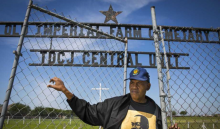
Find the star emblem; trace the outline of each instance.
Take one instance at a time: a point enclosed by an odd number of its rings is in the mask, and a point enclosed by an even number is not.
[[[118,23],[118,22],[116,18],[116,16],[120,14],[121,13],[123,12],[121,11],[117,11],[117,12],[113,10],[112,6],[110,4],[109,10],[107,11],[100,11],[102,14],[106,16],[104,23],[106,23],[110,20],[114,21],[117,25]]]

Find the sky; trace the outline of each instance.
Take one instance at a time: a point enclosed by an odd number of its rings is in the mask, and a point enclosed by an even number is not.
[[[71,18],[75,19],[79,22],[85,22],[104,23],[105,16],[98,11],[107,11],[111,4],[115,12],[116,11],[124,11],[117,16],[118,23],[125,24],[137,24],[152,25],[151,14],[151,6],[155,6],[157,25],[173,26],[188,27],[216,28],[220,27],[220,16],[219,18],[220,10],[219,6],[220,2],[219,0],[153,0],[88,0],[65,0],[61,1],[57,0],[33,0],[33,3],[43,7],[47,6],[51,10],[56,9],[57,12],[62,12],[67,16],[71,16]],[[7,88],[13,62],[14,56],[12,52],[16,49],[19,39],[20,38],[8,38],[0,37],[0,58],[1,62],[0,66],[0,104],[2,104],[4,100]],[[28,3],[28,0],[10,0],[6,1],[1,1],[0,8],[0,21],[23,21],[26,11]],[[152,80],[151,85],[151,90],[146,93],[151,97],[154,98],[157,104],[160,105],[158,84],[157,77],[157,73],[156,69],[147,69],[150,73]],[[139,41],[129,40],[128,51],[148,51],[152,52],[153,47],[147,48],[148,47],[143,41]],[[0,26],[0,34],[4,33],[4,27]],[[111,20],[107,23],[113,23]],[[97,101],[100,99],[96,96]],[[128,73],[132,70],[128,69]],[[126,92],[129,92],[128,87]],[[146,50],[143,48],[146,47]]]

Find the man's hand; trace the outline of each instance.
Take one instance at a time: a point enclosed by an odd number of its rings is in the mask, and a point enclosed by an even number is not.
[[[47,85],[47,87],[54,88],[55,90],[65,92],[63,91],[67,90],[63,82],[60,78],[55,77],[51,79],[50,78],[50,83],[53,82],[51,83],[55,83],[55,85]]]
[[[175,124],[169,127],[169,129],[181,129],[179,128],[177,123],[175,123]]]
[[[55,83],[55,85],[47,85],[47,87],[49,87],[53,88],[58,91],[62,91],[66,96],[69,101],[74,95],[65,87],[65,86],[63,82],[60,78],[55,77],[51,79],[50,78],[50,83],[53,82],[51,83]]]

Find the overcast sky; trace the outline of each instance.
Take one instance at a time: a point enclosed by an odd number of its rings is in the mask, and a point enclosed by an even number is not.
[[[47,6],[51,10],[56,9],[57,12],[63,12],[64,15],[68,16],[68,15],[80,22],[85,22],[104,23],[105,16],[98,11],[107,11],[112,4],[114,11],[124,11],[117,16],[118,23],[125,24],[141,24],[152,25],[151,16],[151,11],[150,13],[151,6],[155,6],[157,23],[159,25],[171,26],[190,27],[215,28],[220,27],[220,7],[219,9],[220,1],[218,0],[61,0],[33,0],[33,3],[43,7]],[[1,62],[0,66],[0,104],[2,104],[4,100],[9,78],[10,76],[12,65],[14,58],[12,51],[16,49],[18,42],[19,38],[6,38],[0,37],[0,58]],[[19,21],[23,22],[28,3],[28,0],[5,0],[1,1],[0,8],[0,21]],[[130,51],[131,50],[139,51],[144,49],[137,45],[144,44],[144,40],[136,44],[132,44],[132,40],[128,47]],[[148,95],[153,98],[156,97],[153,95],[159,96],[158,88],[153,88],[154,85],[158,86],[158,81],[152,83],[152,91]],[[4,26],[0,25],[0,34],[4,34]],[[154,73],[150,75],[157,75],[156,70],[153,70]],[[159,105],[159,97],[157,97],[156,101]],[[113,23],[111,20],[107,23]]]

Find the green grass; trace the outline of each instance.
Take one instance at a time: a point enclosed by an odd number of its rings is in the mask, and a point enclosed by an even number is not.
[[[83,127],[80,129],[97,129],[100,127],[96,126],[91,126],[84,123],[79,119],[72,119],[70,125],[70,120],[68,119],[57,119],[52,122],[52,119],[41,119],[41,124],[39,124],[39,120],[37,119],[26,119],[24,125],[22,119],[10,119],[8,124],[7,125],[7,120],[6,118],[3,129],[44,129],[44,128],[51,129],[64,129],[63,127],[67,127],[65,129],[79,129],[79,127]],[[213,124],[214,122],[215,129],[220,129],[220,117],[173,117],[173,121],[174,119],[181,129],[187,129],[187,124],[189,121],[190,129],[200,129],[204,121],[204,123],[207,129],[213,129]],[[170,126],[170,119],[169,117],[167,118],[168,126]]]
[[[45,129],[43,128],[52,129],[64,129],[64,127],[66,127],[65,129],[78,129],[79,127],[83,127],[80,129],[96,129],[100,128],[97,126],[93,126],[86,124],[80,120],[79,119],[75,119],[71,121],[71,125],[70,122],[70,120],[66,119],[57,119],[52,122],[52,120],[50,119],[46,119],[42,120],[40,124],[39,125],[39,120],[37,119],[34,120],[26,119],[24,125],[22,119],[10,119],[8,124],[7,125],[7,120],[5,120],[3,128],[6,129],[35,129],[33,128],[40,129]]]
[[[183,117],[173,117],[173,120],[180,122],[184,122],[182,123],[187,122],[219,122],[220,118],[220,117],[198,117],[190,116],[187,116]],[[170,121],[170,117],[167,117],[168,123]]]
[[[185,116],[187,117],[173,117],[173,121],[174,119],[175,123],[179,123],[178,124],[181,129],[187,129],[188,127],[188,121],[189,123],[189,128],[192,129],[202,129],[203,121],[207,129],[213,129],[213,125],[214,123],[214,128],[216,129],[220,129],[220,117],[191,117]],[[167,118],[168,128],[170,125],[170,117]]]

